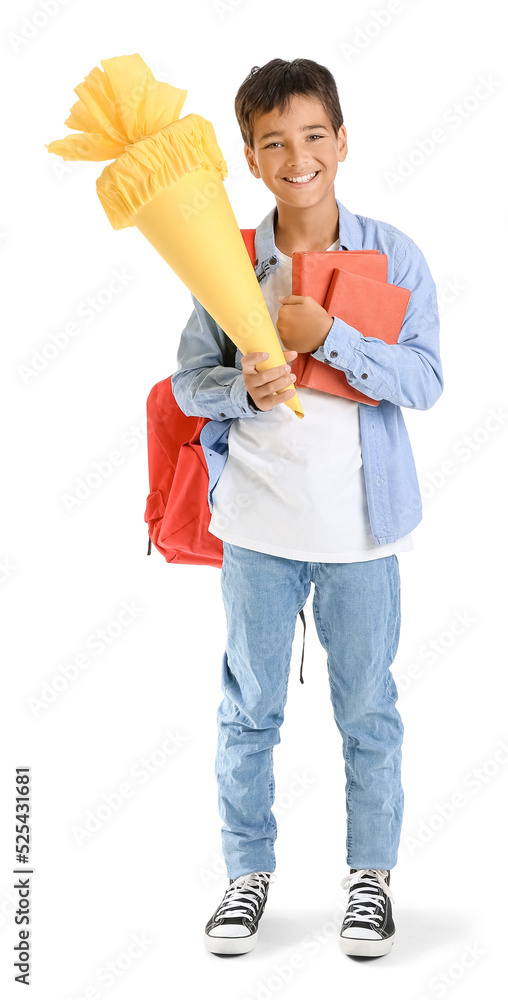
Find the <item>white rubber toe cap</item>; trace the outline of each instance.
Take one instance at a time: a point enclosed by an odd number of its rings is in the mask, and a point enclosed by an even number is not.
[[[249,936],[249,929],[242,924],[227,924],[225,925],[220,925],[209,930],[208,935],[214,937],[232,937]]]

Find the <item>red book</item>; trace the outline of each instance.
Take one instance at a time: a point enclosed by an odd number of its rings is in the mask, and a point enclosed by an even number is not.
[[[365,337],[374,337],[382,340],[388,344],[396,344],[398,339],[410,297],[410,289],[380,281],[358,274],[340,269],[336,269],[333,274],[325,300],[323,304],[330,316],[336,316],[355,328]],[[374,400],[350,386],[343,371],[327,365],[326,371],[329,381],[323,383],[324,390],[373,405],[378,405],[380,400]],[[307,373],[304,367],[302,386],[306,385]],[[309,355],[308,360],[321,364]],[[336,378],[331,380],[332,371]]]
[[[387,256],[375,249],[356,251],[297,251],[292,256],[292,295],[310,295],[323,306],[334,270],[338,267],[387,282]],[[317,389],[338,395],[345,395],[344,381],[348,389],[349,398],[363,401],[366,396],[348,385],[343,372],[313,358],[309,352],[300,353],[291,364],[291,371],[296,375],[295,388],[300,386]]]
[[[330,316],[337,316],[356,329],[365,337],[375,337],[389,344],[397,343],[411,293],[409,289],[377,280],[355,273],[335,268],[323,306]]]
[[[323,306],[334,268],[342,268],[387,282],[387,254],[381,254],[378,250],[344,251],[335,250],[318,252],[302,251],[295,252],[292,256],[292,295],[310,295]]]

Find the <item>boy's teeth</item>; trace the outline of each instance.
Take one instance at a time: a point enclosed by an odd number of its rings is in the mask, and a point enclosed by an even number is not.
[[[317,171],[310,174],[303,176],[299,178],[294,178],[290,177],[284,178],[287,180],[294,183],[303,183],[309,180],[316,175]]]

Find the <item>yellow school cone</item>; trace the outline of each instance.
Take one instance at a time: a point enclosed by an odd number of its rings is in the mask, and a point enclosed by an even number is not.
[[[228,171],[210,121],[193,114],[178,118],[188,92],[157,81],[139,54],[101,60],[104,72],[96,66],[74,90],[78,97],[65,124],[82,132],[50,143],[46,149],[66,159],[99,160],[116,158],[103,171],[96,183],[97,194],[114,229],[135,226],[149,241],[243,354],[268,351],[270,358],[256,365],[258,372],[286,363],[279,337],[271,319],[223,183]],[[284,403],[300,418],[304,415],[296,393]]]

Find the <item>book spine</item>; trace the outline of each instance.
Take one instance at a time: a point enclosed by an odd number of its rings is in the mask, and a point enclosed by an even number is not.
[[[296,295],[300,295],[301,279],[301,252],[294,252],[292,259],[292,294]]]

